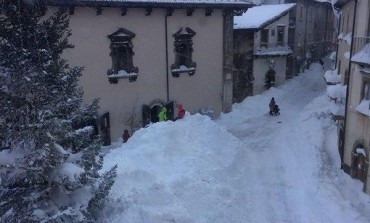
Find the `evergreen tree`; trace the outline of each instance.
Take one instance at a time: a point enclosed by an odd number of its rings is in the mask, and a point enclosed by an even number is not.
[[[60,58],[64,50],[73,47],[67,42],[70,34],[68,16],[62,8],[48,18],[42,18],[46,9],[45,2],[39,1],[34,5],[28,5],[20,0],[6,1],[0,19],[0,144],[9,148],[1,151],[0,168],[0,222],[84,222],[93,221],[96,216],[96,212],[101,208],[116,176],[116,166],[102,176],[98,171],[102,168],[103,156],[100,151],[102,144],[100,138],[94,134],[91,120],[97,119],[98,100],[93,101],[90,105],[82,107],[82,91],[78,86],[77,82],[83,70],[81,67],[70,67],[66,60]]]

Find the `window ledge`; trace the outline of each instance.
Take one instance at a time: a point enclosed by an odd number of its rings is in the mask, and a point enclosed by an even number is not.
[[[117,72],[113,72],[112,69],[109,69],[107,73],[108,75],[109,82],[112,84],[114,83],[114,84],[118,83],[118,79],[121,79],[128,78],[130,83],[131,82],[136,81],[138,74],[138,69],[139,68],[136,67],[132,68],[130,73],[126,72],[125,70],[121,70]]]
[[[194,66],[189,67],[182,65],[178,67],[173,65],[172,67],[171,65],[171,71],[173,76],[175,77],[179,77],[180,74],[184,73],[188,73],[190,77],[191,76],[195,74],[196,67],[194,62]]]

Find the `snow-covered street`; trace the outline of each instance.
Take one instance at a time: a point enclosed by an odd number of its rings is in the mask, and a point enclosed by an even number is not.
[[[269,90],[260,95],[249,97],[240,104],[235,104],[231,113],[222,115],[215,122],[205,116],[187,114],[183,120],[157,123],[136,132],[126,144],[117,143],[118,148],[114,149],[106,155],[104,170],[118,163],[118,176],[110,194],[110,201],[103,217],[108,222],[194,222],[198,223],[231,222],[254,222],[258,223],[275,222],[309,223],[322,222],[370,222],[370,196],[362,192],[362,182],[352,179],[340,169],[340,159],[337,151],[336,126],[329,114],[329,102],[323,77],[324,71],[319,64],[313,64],[309,70],[299,76],[287,81],[285,85]],[[268,115],[268,103],[273,96],[281,109],[281,115],[276,117]]]

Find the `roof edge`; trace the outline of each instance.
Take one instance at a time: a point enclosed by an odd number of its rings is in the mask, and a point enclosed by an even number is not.
[[[125,1],[126,2],[120,1],[109,1],[99,0],[95,1],[87,0],[83,1],[79,0],[48,0],[47,3],[50,6],[80,6],[95,7],[99,6],[104,7],[117,7],[140,8],[150,7],[155,8],[212,8],[235,9],[243,9],[245,10],[253,6],[253,3],[248,2],[242,3],[197,3],[191,2],[187,3],[179,2],[145,2]]]

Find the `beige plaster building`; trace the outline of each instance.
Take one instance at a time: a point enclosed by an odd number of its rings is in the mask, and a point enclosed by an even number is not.
[[[181,103],[188,112],[195,113],[205,111],[212,115],[216,116],[223,112],[230,112],[232,103],[232,36],[233,14],[245,11],[251,4],[242,0],[225,1],[221,0],[198,0],[190,1],[182,0],[154,1],[150,0],[126,1],[119,0],[105,1],[75,1],[49,0],[50,8],[62,6],[67,6],[70,14],[70,27],[73,35],[68,39],[75,47],[64,54],[71,64],[85,67],[80,83],[84,90],[84,101],[88,102],[95,98],[100,98],[100,112],[101,117],[98,121],[98,127],[105,137],[105,144],[109,145],[111,140],[118,141],[125,129],[133,130],[158,121],[158,114],[163,107],[167,107],[167,116],[171,120],[177,117],[176,104]]]
[[[341,56],[343,50],[338,53],[338,65],[346,69],[343,77],[343,72],[340,73],[344,84],[348,84],[347,89],[347,93],[346,108],[344,120],[339,126],[339,142],[338,147],[340,155],[342,159],[342,169],[353,177],[363,182],[364,186],[363,188],[365,192],[370,194],[370,173],[369,169],[370,134],[370,1],[346,0],[339,0],[335,5],[341,12],[341,30],[346,33],[351,33],[350,44],[348,48],[348,56],[349,60],[343,64],[343,62],[339,63],[340,60],[345,61],[347,56]]]

